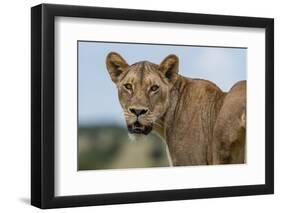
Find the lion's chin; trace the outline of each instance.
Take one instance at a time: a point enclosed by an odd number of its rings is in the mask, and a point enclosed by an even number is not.
[[[143,125],[138,121],[137,121],[132,124],[130,124],[126,127],[128,127],[128,130],[130,134],[141,134],[148,135],[152,130],[152,125]]]

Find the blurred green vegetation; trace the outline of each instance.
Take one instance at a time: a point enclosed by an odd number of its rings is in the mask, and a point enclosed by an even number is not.
[[[169,166],[166,154],[166,149],[165,145],[158,136],[152,133],[136,141],[129,139],[127,129],[117,125],[107,125],[99,126],[95,125],[93,126],[80,126],[78,133],[78,146],[79,150],[78,155],[78,161],[79,170],[113,169],[128,168],[162,167]]]

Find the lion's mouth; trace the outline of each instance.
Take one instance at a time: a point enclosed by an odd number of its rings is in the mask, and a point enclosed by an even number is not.
[[[138,121],[137,121],[132,124],[128,125],[128,129],[131,134],[144,134],[146,135],[150,133],[152,129],[152,125],[148,125],[148,126],[143,125]]]

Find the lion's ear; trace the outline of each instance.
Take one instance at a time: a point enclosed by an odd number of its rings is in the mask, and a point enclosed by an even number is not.
[[[111,52],[107,55],[106,62],[107,69],[113,82],[116,83],[118,82],[118,79],[119,77],[125,70],[128,66],[128,65],[124,59],[117,53],[113,52]]]
[[[177,78],[179,64],[179,60],[177,56],[175,55],[169,55],[161,62],[160,67],[160,71],[164,73],[165,77],[169,79],[173,84]]]

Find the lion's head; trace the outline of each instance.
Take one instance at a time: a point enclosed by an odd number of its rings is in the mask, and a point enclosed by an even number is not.
[[[154,123],[164,115],[169,105],[169,101],[170,91],[174,84],[178,76],[178,57],[174,55],[169,55],[158,65],[147,61],[143,61],[128,65],[126,61],[118,54],[114,52],[112,52],[107,55],[106,63],[108,71],[112,80],[117,85],[119,99],[121,106],[122,106],[128,129],[130,133],[140,134],[144,134],[146,135],[152,131]]]

